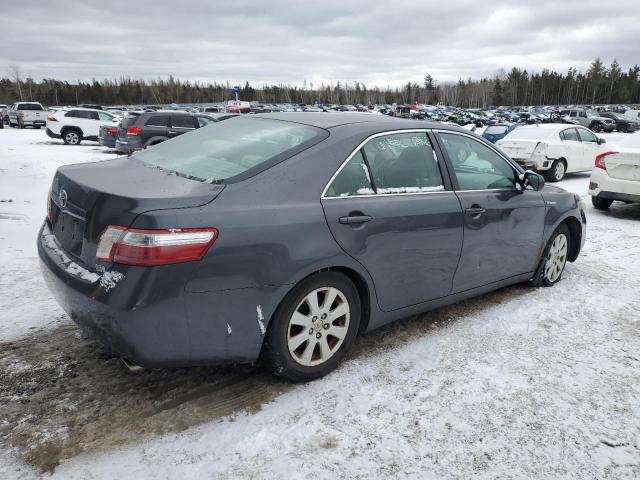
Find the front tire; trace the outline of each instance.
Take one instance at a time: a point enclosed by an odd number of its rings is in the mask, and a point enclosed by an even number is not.
[[[607,210],[612,205],[613,201],[612,199],[608,199],[595,196],[592,196],[592,203],[595,208],[601,210]]]
[[[337,367],[350,349],[357,334],[360,322],[361,312],[360,299],[355,285],[345,276],[336,272],[323,272],[307,278],[297,285],[285,298],[274,314],[269,326],[262,353],[262,357],[267,367],[275,374],[294,382],[310,381],[328,374]]]
[[[560,280],[566,264],[570,242],[570,234],[569,230],[565,224],[561,224],[553,233],[546,246],[539,266],[534,277],[531,281],[531,285],[549,287],[554,285]]]
[[[596,122],[597,123],[593,123],[590,127],[591,130],[596,133],[600,133],[601,132],[603,128],[601,124]]]
[[[545,176],[548,182],[556,182],[560,181],[565,177],[566,171],[566,163],[563,159],[559,159],[554,161],[550,169],[546,172]]]

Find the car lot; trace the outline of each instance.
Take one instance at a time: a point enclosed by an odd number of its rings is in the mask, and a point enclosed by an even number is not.
[[[0,305],[0,443],[11,448],[0,472],[4,478],[36,476],[36,470],[54,470],[54,478],[107,478],[122,472],[163,473],[255,478],[285,477],[292,468],[317,478],[340,476],[386,478],[397,475],[424,479],[427,471],[435,478],[558,477],[569,474],[586,478],[631,478],[640,475],[640,407],[640,325],[637,286],[640,279],[640,205],[614,204],[608,212],[595,211],[588,202],[588,238],[581,259],[567,267],[563,281],[552,289],[533,289],[517,286],[386,327],[358,340],[355,353],[337,372],[312,384],[291,387],[255,368],[191,369],[130,373],[84,338],[47,293],[38,271],[34,237],[46,210],[45,200],[53,172],[61,164],[113,158],[96,144],[68,147],[45,136],[43,131],[5,129],[0,134],[0,257]],[[557,184],[586,197],[589,174],[577,174]],[[621,134],[604,135],[612,147]]]

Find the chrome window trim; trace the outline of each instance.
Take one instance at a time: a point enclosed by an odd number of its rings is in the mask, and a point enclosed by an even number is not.
[[[425,128],[421,129],[407,129],[387,131],[374,134],[368,137],[357,146],[340,166],[324,187],[320,200],[352,198],[384,197],[391,196],[422,195],[428,194],[449,193],[453,190],[447,190],[428,192],[390,193],[360,195],[340,196],[330,197],[326,196],[327,191],[334,180],[352,158],[355,155],[359,152],[361,148],[372,139],[384,136],[407,133],[424,133],[426,136],[432,129]],[[438,164],[441,160],[438,157],[432,144],[430,139],[428,139]],[[444,187],[444,178],[443,181],[443,189]]]

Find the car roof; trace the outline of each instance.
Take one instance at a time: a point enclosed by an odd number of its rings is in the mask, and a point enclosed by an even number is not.
[[[402,129],[429,129],[434,128],[454,130],[465,130],[444,125],[438,122],[404,119],[375,114],[365,113],[328,112],[310,114],[302,112],[283,112],[279,113],[270,113],[252,114],[251,118],[262,118],[279,120],[303,124],[325,129],[329,129],[356,124],[366,124],[370,126],[372,130],[387,129],[391,130]]]

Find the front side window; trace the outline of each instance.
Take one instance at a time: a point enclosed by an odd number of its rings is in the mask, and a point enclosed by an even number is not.
[[[198,116],[197,118],[196,116],[199,126],[200,127],[201,127],[214,123],[214,120],[203,116]]]
[[[207,128],[202,128],[159,144],[150,149],[140,151],[131,157],[148,164],[171,171],[187,177],[212,183],[222,183],[226,180],[245,173],[252,169],[256,172],[282,161],[324,139],[328,134],[326,130],[302,124],[268,119],[243,117],[238,116],[222,122],[216,122]]]
[[[333,181],[325,193],[325,197],[341,197],[363,195],[370,195],[375,193],[372,186],[368,169],[361,151],[358,151],[343,167]]]
[[[102,112],[97,112],[100,120],[103,121],[112,121],[115,117],[105,112],[104,112],[100,111]]]
[[[598,141],[597,137],[594,134],[587,130],[583,129],[577,129],[580,139],[582,142],[586,142],[597,143]]]
[[[401,133],[381,136],[373,139],[366,143],[363,149],[373,177],[372,181],[378,194],[414,193],[445,190],[438,163],[432,146],[425,132],[417,132],[415,133]]]
[[[516,183],[516,174],[512,166],[489,147],[470,137],[456,134],[437,133],[451,161],[460,190],[476,190],[510,188],[514,188]]]

